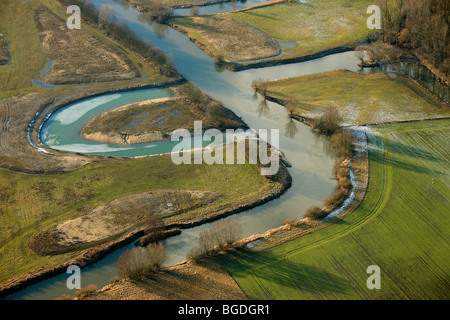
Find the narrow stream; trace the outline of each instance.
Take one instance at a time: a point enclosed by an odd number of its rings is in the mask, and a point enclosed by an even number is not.
[[[213,59],[200,49],[185,36],[167,26],[148,22],[137,10],[116,0],[91,0],[96,6],[111,5],[118,19],[123,20],[144,39],[171,55],[177,70],[187,79],[213,98],[220,101],[239,116],[253,129],[280,129],[280,148],[294,166],[289,171],[293,179],[293,186],[279,198],[266,204],[233,216],[244,227],[244,236],[261,233],[281,225],[286,218],[301,218],[307,208],[313,205],[317,205],[334,190],[335,182],[332,177],[333,157],[327,149],[328,144],[325,138],[316,136],[308,126],[289,118],[284,107],[268,101],[267,106],[261,107],[261,101],[255,100],[251,84],[253,80],[261,79],[268,80],[343,69],[359,71],[358,61],[353,52],[341,53],[306,62],[235,72],[218,69]],[[122,147],[91,142],[79,137],[79,133],[83,125],[96,114],[130,102],[172,95],[167,89],[150,89],[126,93],[110,94],[86,100],[65,108],[57,112],[48,120],[43,129],[41,138],[45,144],[53,148],[76,152],[128,156],[157,154],[171,148],[170,143],[164,142]],[[65,293],[73,294],[66,286],[67,274],[61,274],[38,283],[6,297],[6,299],[53,299]],[[112,253],[98,262],[83,269],[81,275],[82,285],[95,284],[100,288],[108,284],[111,277],[118,275],[115,266],[118,256],[133,244]],[[183,231],[181,235],[165,240],[169,255],[168,266],[185,260],[186,254],[196,243],[199,231],[210,226],[206,224],[201,226]]]

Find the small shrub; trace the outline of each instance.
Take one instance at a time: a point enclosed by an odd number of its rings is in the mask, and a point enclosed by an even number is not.
[[[283,221],[283,225],[289,225],[290,227],[294,225],[296,221],[297,220],[295,220],[292,218],[287,218]]]
[[[297,104],[297,100],[293,97],[289,97],[286,101],[285,104],[285,108],[286,108],[289,115],[290,116],[292,116],[295,110],[295,108]]]
[[[314,126],[314,128],[318,130],[321,134],[331,135],[338,131],[340,127],[341,118],[336,108],[330,106],[325,109],[325,110],[321,117],[317,120]]]
[[[62,295],[56,298],[55,300],[73,300],[73,296],[72,296],[68,294],[62,294]]]
[[[143,246],[147,245],[147,244],[152,242],[156,242],[162,239],[164,235],[165,229],[166,231],[166,226],[162,218],[156,214],[152,214],[145,222],[143,230],[145,235],[141,238],[140,243]]]
[[[318,219],[322,219],[326,217],[328,213],[319,207],[318,206],[315,206],[308,208],[304,216],[305,218]]]
[[[181,96],[185,97],[195,104],[201,104],[204,102],[204,98],[203,94],[200,89],[191,83],[188,83],[183,86],[182,87],[179,92]]]
[[[333,147],[335,151],[336,156],[340,158],[348,158],[352,156],[353,150],[353,137],[348,133],[343,131],[337,133],[332,136],[332,141]]]
[[[324,201],[324,206],[331,206],[335,207],[339,205],[343,202],[347,195],[347,192],[342,190],[338,190],[332,194],[327,198]]]
[[[186,256],[188,260],[195,261],[199,261],[201,258],[203,256],[198,247],[194,247],[196,248],[192,248],[188,251],[187,256]]]
[[[109,283],[112,284],[116,283],[119,279],[117,276],[114,276],[110,278]]]
[[[340,183],[340,186],[345,189],[350,189],[352,187],[352,183],[350,179],[346,178],[342,178],[339,183]]]
[[[223,54],[218,53],[216,56],[216,64],[221,65],[225,63],[225,58]]]

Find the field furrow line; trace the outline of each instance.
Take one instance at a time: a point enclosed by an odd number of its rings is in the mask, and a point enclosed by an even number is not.
[[[390,266],[384,262],[383,259],[380,259],[373,255],[372,250],[366,247],[366,245],[362,242],[357,240],[352,233],[351,236],[355,242],[364,252],[370,259],[372,261],[371,264],[376,265],[383,271],[382,276],[389,278],[391,282],[397,286],[409,299],[413,299],[412,295],[403,283],[400,278],[395,275],[394,272],[388,272]],[[380,219],[380,217],[377,218]]]
[[[270,290],[267,289],[261,281],[259,277],[258,278],[252,270],[250,273],[253,280],[257,285],[261,292],[265,295],[268,300],[273,300],[274,298],[271,293]]]
[[[414,257],[415,257],[421,262],[424,267],[425,265],[426,272],[430,273],[431,272],[437,279],[448,287],[449,283],[448,281],[447,272],[441,268],[438,264],[434,262],[434,260],[430,258],[426,251],[419,247],[415,248],[412,247],[411,244],[413,240],[409,238],[406,238],[398,233],[395,228],[392,227],[384,218],[380,216],[379,219],[390,232],[395,235],[398,240],[411,252],[412,252]],[[446,275],[446,279],[443,278],[435,271],[436,269],[440,270]],[[423,258],[425,255],[428,259],[428,261]],[[416,266],[417,268],[421,268],[417,263]],[[429,262],[431,262],[435,268],[431,266]],[[425,272],[425,270],[422,271]]]
[[[426,132],[424,131],[420,131],[422,132],[417,132],[417,134],[422,140],[425,143],[432,149],[436,152],[435,153],[442,157],[444,159],[448,162],[449,160],[448,156],[447,158],[448,153],[443,149],[441,150],[445,152],[445,155],[434,147],[432,143],[434,142],[432,139],[430,140],[424,138],[422,134],[426,135],[428,137]]]

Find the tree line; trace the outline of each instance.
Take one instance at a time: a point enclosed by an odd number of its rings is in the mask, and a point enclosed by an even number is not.
[[[435,65],[440,70],[448,75],[450,72],[450,47],[448,43],[450,36],[449,28],[450,12],[450,1],[446,0],[379,0],[379,4],[382,14],[382,36],[384,42],[402,47],[411,48]]]

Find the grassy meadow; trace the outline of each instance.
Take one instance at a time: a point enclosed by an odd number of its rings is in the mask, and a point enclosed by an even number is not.
[[[331,0],[318,0],[309,5],[296,2],[290,3],[284,3],[256,9],[224,14],[202,17],[202,20],[213,19],[231,19],[235,21],[235,27],[229,25],[228,32],[222,32],[221,37],[225,38],[230,37],[234,45],[227,43],[227,47],[221,47],[211,41],[214,37],[207,34],[216,32],[208,27],[208,23],[198,24],[193,23],[196,17],[179,17],[171,19],[170,23],[182,29],[197,41],[211,53],[223,55],[223,59],[229,59],[231,55],[226,53],[242,46],[239,39],[245,39],[245,43],[254,51],[251,41],[246,34],[239,35],[236,28],[240,23],[244,23],[263,32],[280,43],[290,43],[289,47],[283,47],[280,55],[274,59],[280,59],[302,57],[333,48],[353,44],[368,37],[373,32],[366,27],[366,20],[370,16],[366,14],[367,7],[374,3],[369,0],[358,1],[346,0],[335,1]],[[247,29],[241,28],[243,32],[248,33]]]
[[[370,149],[369,153],[370,169],[369,186],[364,200],[354,212],[342,218],[336,217],[333,224],[325,228],[273,248],[259,251],[242,250],[220,260],[250,299],[449,299],[449,269],[450,263],[448,238],[450,227],[448,220],[449,188],[449,147],[448,137],[450,126],[450,120],[437,120],[372,127],[369,135]],[[369,276],[366,271],[370,265],[378,265],[381,271],[381,290],[369,290],[365,284]]]
[[[336,71],[265,82],[256,85],[259,90],[263,90],[265,96],[274,98],[285,103],[293,102],[293,113],[306,118],[318,118],[328,106],[335,106],[342,118],[342,125],[358,125],[372,123],[442,117],[450,116],[450,108],[431,96],[415,82],[409,78],[381,73],[364,74],[352,72],[347,70],[338,70]]]

